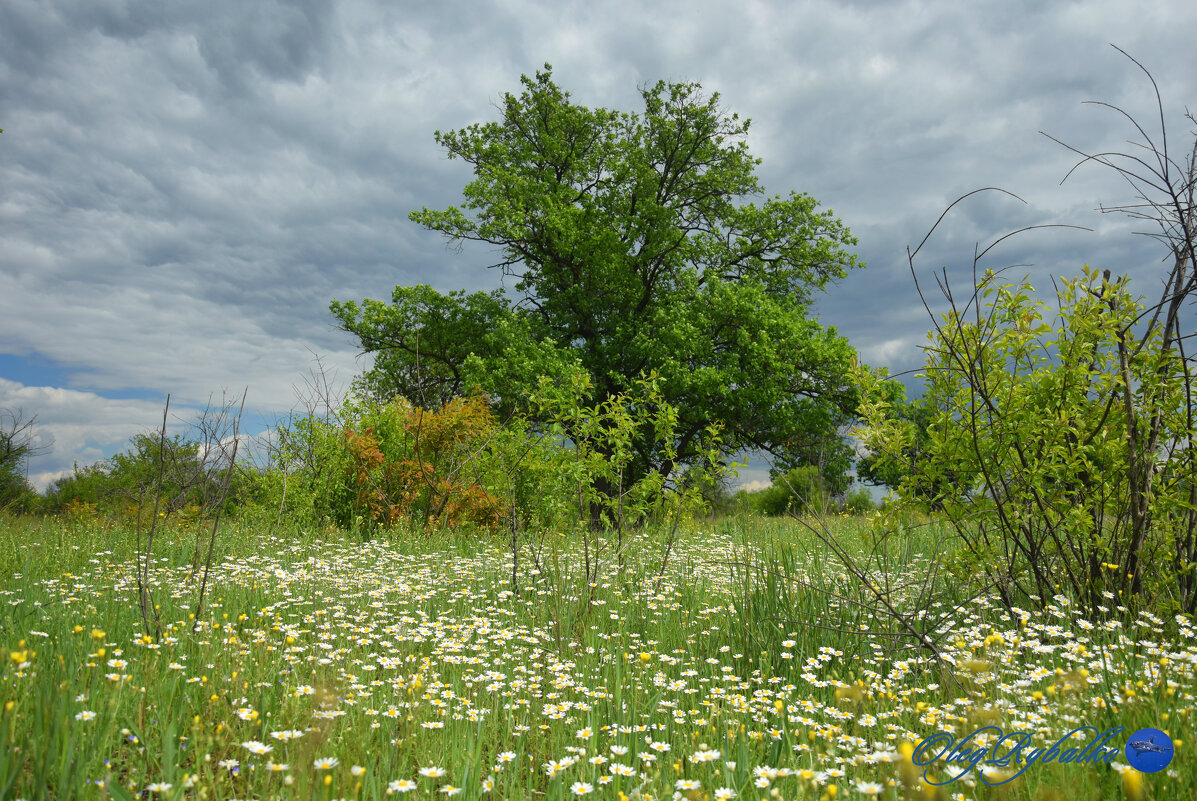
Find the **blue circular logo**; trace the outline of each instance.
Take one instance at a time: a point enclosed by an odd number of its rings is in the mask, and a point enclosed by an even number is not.
[[[1174,753],[1172,741],[1168,735],[1159,729],[1145,728],[1137,731],[1129,737],[1125,750],[1125,754],[1130,765],[1140,772],[1153,773],[1164,769],[1171,761]]]

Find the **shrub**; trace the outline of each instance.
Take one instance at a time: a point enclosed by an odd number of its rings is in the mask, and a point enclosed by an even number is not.
[[[438,410],[428,411],[399,398],[362,416],[360,430],[347,426],[344,432],[349,478],[355,490],[353,511],[386,528],[405,523],[425,531],[440,526],[457,527],[465,522],[492,529],[498,524],[501,502],[482,486],[482,455],[499,428],[483,396],[451,399]]]
[[[844,511],[853,514],[861,514],[866,512],[873,511],[876,507],[868,490],[861,488],[857,488],[849,493],[845,498],[843,505]]]
[[[1136,348],[1128,332],[1143,316],[1144,304],[1128,293],[1125,279],[1113,282],[1086,267],[1082,278],[1064,281],[1053,316],[1027,282],[1002,283],[989,271],[976,289],[979,309],[965,313],[952,307],[933,331],[927,351],[925,408],[929,413],[925,460],[906,467],[896,491],[906,505],[920,502],[921,487],[938,486],[938,500],[961,540],[955,561],[961,577],[983,577],[995,585],[1008,605],[1030,596],[1045,604],[1062,586],[1094,609],[1122,593],[1124,602],[1140,592],[1156,597],[1176,590],[1192,611],[1194,596],[1184,594],[1184,579],[1194,568],[1185,538],[1192,536],[1193,470],[1190,448],[1195,433],[1188,400],[1188,369],[1177,350],[1160,347],[1161,327],[1146,331]],[[881,374],[859,371],[864,393],[860,437],[872,451],[893,462],[909,451],[915,432],[909,420],[891,415],[890,393],[880,391]]]
[[[782,516],[788,514],[804,515],[809,511],[821,514],[831,508],[831,498],[825,488],[818,467],[813,465],[807,465],[774,475],[772,486],[748,494],[749,507],[757,513],[769,516]]]

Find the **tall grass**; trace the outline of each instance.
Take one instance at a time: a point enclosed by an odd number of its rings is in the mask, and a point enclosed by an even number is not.
[[[697,523],[684,532],[658,582],[668,532],[645,532],[623,565],[612,562],[591,587],[585,582],[577,543],[552,533],[536,539],[539,562],[525,552],[515,587],[505,543],[467,534],[365,542],[332,533],[267,536],[233,525],[221,529],[207,607],[194,634],[193,534],[170,528],[159,544],[150,573],[164,629],[160,641],[145,631],[136,604],[132,536],[119,528],[17,518],[0,520],[0,653],[0,798],[382,798],[398,794],[539,799],[581,796],[665,798],[995,797],[1029,799],[1118,796],[1182,797],[1197,787],[1190,749],[1197,641],[1191,621],[1141,615],[1102,623],[1084,620],[1066,598],[1012,620],[992,598],[968,599],[947,581],[938,597],[946,664],[898,636],[810,532],[791,522],[743,518]],[[1126,726],[1168,729],[1178,748],[1168,772],[1126,779],[1125,758],[1116,765],[1039,764],[1002,788],[987,788],[977,772],[936,790],[909,760],[910,745],[940,730],[965,734],[986,724],[1031,731],[1047,745],[1079,726]],[[908,573],[891,577],[895,604],[925,567],[939,535],[931,528],[910,528],[886,539],[887,556]],[[832,518],[835,535],[864,549],[882,520],[875,518]],[[941,780],[959,771],[933,765],[930,775]]]

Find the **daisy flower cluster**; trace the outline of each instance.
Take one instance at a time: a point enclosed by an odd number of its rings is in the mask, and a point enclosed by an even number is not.
[[[1151,717],[1166,706],[1175,741],[1185,748],[1196,681],[1197,637],[1192,620],[1140,613],[1095,617],[1059,596],[1037,608],[1006,610],[993,597],[931,607],[942,657],[869,635],[887,626],[883,617],[826,596],[820,626],[838,622],[839,634],[788,621],[750,621],[752,602],[730,565],[744,561],[746,544],[732,534],[696,530],[681,538],[665,571],[655,562],[612,564],[588,585],[572,586],[560,578],[586,558],[566,543],[555,568],[525,556],[513,585],[510,552],[486,542],[438,547],[338,540],[318,544],[264,536],[250,550],[212,565],[203,618],[191,619],[197,576],[186,560],[164,557],[149,564],[150,628],[140,614],[137,564],[102,551],[89,558],[86,570],[51,576],[13,576],[0,587],[8,649],[0,690],[12,721],[32,717],[39,698],[58,698],[59,729],[80,748],[79,782],[159,795],[206,792],[218,797],[385,797],[389,796],[687,798],[884,796],[923,789],[910,769],[910,745],[939,730],[962,734],[987,725],[1030,732],[1043,744],[1091,721],[1095,711]],[[3,750],[33,749],[13,723]],[[951,788],[970,799],[980,784],[976,772]],[[805,580],[826,579],[826,570],[812,563]]]

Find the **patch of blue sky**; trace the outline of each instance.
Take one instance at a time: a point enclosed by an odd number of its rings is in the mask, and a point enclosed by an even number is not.
[[[102,389],[89,384],[86,372],[74,367],[64,365],[40,354],[22,355],[0,353],[0,377],[32,387],[50,387],[72,389],[92,392],[101,397],[112,399],[156,400],[163,398],[161,391],[141,388],[125,387],[118,389]]]

